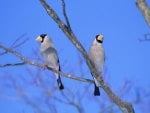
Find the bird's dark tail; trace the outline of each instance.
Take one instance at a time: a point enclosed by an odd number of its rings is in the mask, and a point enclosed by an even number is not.
[[[100,96],[99,86],[98,88],[94,82],[95,89],[94,90],[94,96]]]
[[[64,87],[61,80],[60,75],[59,76],[57,80],[58,86],[61,91],[62,89],[63,91]]]
[[[59,74],[57,74],[58,76],[57,81],[59,89],[62,90],[64,89],[64,87],[62,83],[61,78]],[[59,71],[61,71],[60,65],[59,67]],[[58,60],[58,62],[59,62],[59,61]]]
[[[96,84],[96,83],[94,83],[94,96],[100,96],[100,92],[99,88]],[[94,81],[95,82],[95,81],[94,77],[91,72],[92,78],[93,76]]]

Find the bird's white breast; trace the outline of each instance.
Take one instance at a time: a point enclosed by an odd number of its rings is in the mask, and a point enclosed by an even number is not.
[[[94,45],[90,48],[89,55],[89,56],[92,61],[95,65],[98,71],[99,70],[101,72],[103,67],[104,61],[104,51],[101,45]]]

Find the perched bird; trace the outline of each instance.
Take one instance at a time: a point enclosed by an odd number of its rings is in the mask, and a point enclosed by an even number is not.
[[[93,63],[94,63],[95,67],[100,74],[102,71],[103,66],[105,58],[104,51],[102,46],[103,40],[103,35],[96,35],[96,36],[90,48],[89,53],[88,52],[89,57]],[[94,86],[95,84],[94,94],[95,96],[99,96],[100,94],[99,87],[101,86],[96,78],[93,76],[95,82]]]
[[[36,42],[37,41],[41,43],[40,50],[42,56],[44,61],[48,67],[50,67],[60,71],[60,66],[58,56],[56,49],[55,49],[51,39],[50,38],[47,34],[42,34],[36,38]],[[64,87],[61,80],[60,75],[56,73],[54,73],[56,76],[57,81],[59,89],[61,90],[65,88]]]

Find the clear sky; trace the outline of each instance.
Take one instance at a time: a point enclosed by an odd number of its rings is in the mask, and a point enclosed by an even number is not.
[[[96,34],[104,34],[104,47],[106,55],[106,60],[107,74],[109,79],[110,79],[109,83],[113,90],[116,91],[120,88],[124,81],[125,80],[129,80],[133,82],[133,89],[139,87],[144,89],[148,89],[150,85],[149,81],[150,79],[150,54],[149,50],[150,46],[150,42],[139,42],[138,38],[143,38],[143,35],[150,32],[148,27],[142,15],[138,9],[135,4],[135,0],[123,0],[125,1],[117,0],[102,0],[89,1],[81,0],[77,0],[73,1],[69,0],[66,0],[67,13],[73,30],[76,35],[80,41],[84,46],[86,50],[88,50]],[[38,51],[39,45],[35,42],[35,38],[42,33],[46,33],[50,35],[58,51],[63,71],[65,72],[69,72],[73,74],[79,74],[79,70],[75,71],[70,71],[76,67],[77,69],[77,64],[80,54],[61,31],[58,26],[54,22],[47,14],[44,8],[43,8],[38,0],[2,0],[0,6],[0,23],[1,27],[0,32],[1,33],[0,42],[8,47],[11,45],[14,40],[23,34],[25,34],[24,38],[28,38],[28,42],[24,45],[16,49],[18,51],[27,58],[35,61],[36,57],[30,55],[33,54],[33,50]],[[11,101],[7,101],[0,96],[0,112],[7,113],[14,111],[13,113],[17,113],[22,111],[24,109],[28,109],[24,112],[32,113],[29,107],[25,104],[15,103]],[[25,72],[25,69],[19,70],[16,68],[5,68],[0,70],[0,75],[2,75],[7,72],[10,74],[16,74],[19,80],[19,74]],[[61,0],[51,1],[50,2],[51,5],[57,12],[63,21],[64,19],[62,13]],[[1,57],[0,64],[9,63],[13,63],[13,60],[18,61],[15,57],[9,54],[4,57]],[[137,113],[143,113],[137,105],[137,107]],[[87,67],[84,63],[84,70],[88,71]],[[87,78],[92,78],[88,72]],[[64,84],[68,84],[69,79],[67,79]],[[129,102],[133,100],[133,98],[128,98]],[[96,111],[94,106],[90,109]],[[126,99],[128,97],[128,92],[125,96]],[[7,109],[8,106],[11,106],[10,109]],[[81,82],[74,82],[74,84],[79,83]],[[130,91],[129,95],[133,95]],[[1,76],[0,77],[2,82]]]

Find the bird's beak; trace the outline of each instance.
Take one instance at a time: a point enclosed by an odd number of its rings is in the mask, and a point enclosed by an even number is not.
[[[41,42],[42,40],[42,39],[39,35],[36,39],[36,41]]]
[[[103,41],[103,35],[99,35],[98,38],[98,40]]]

